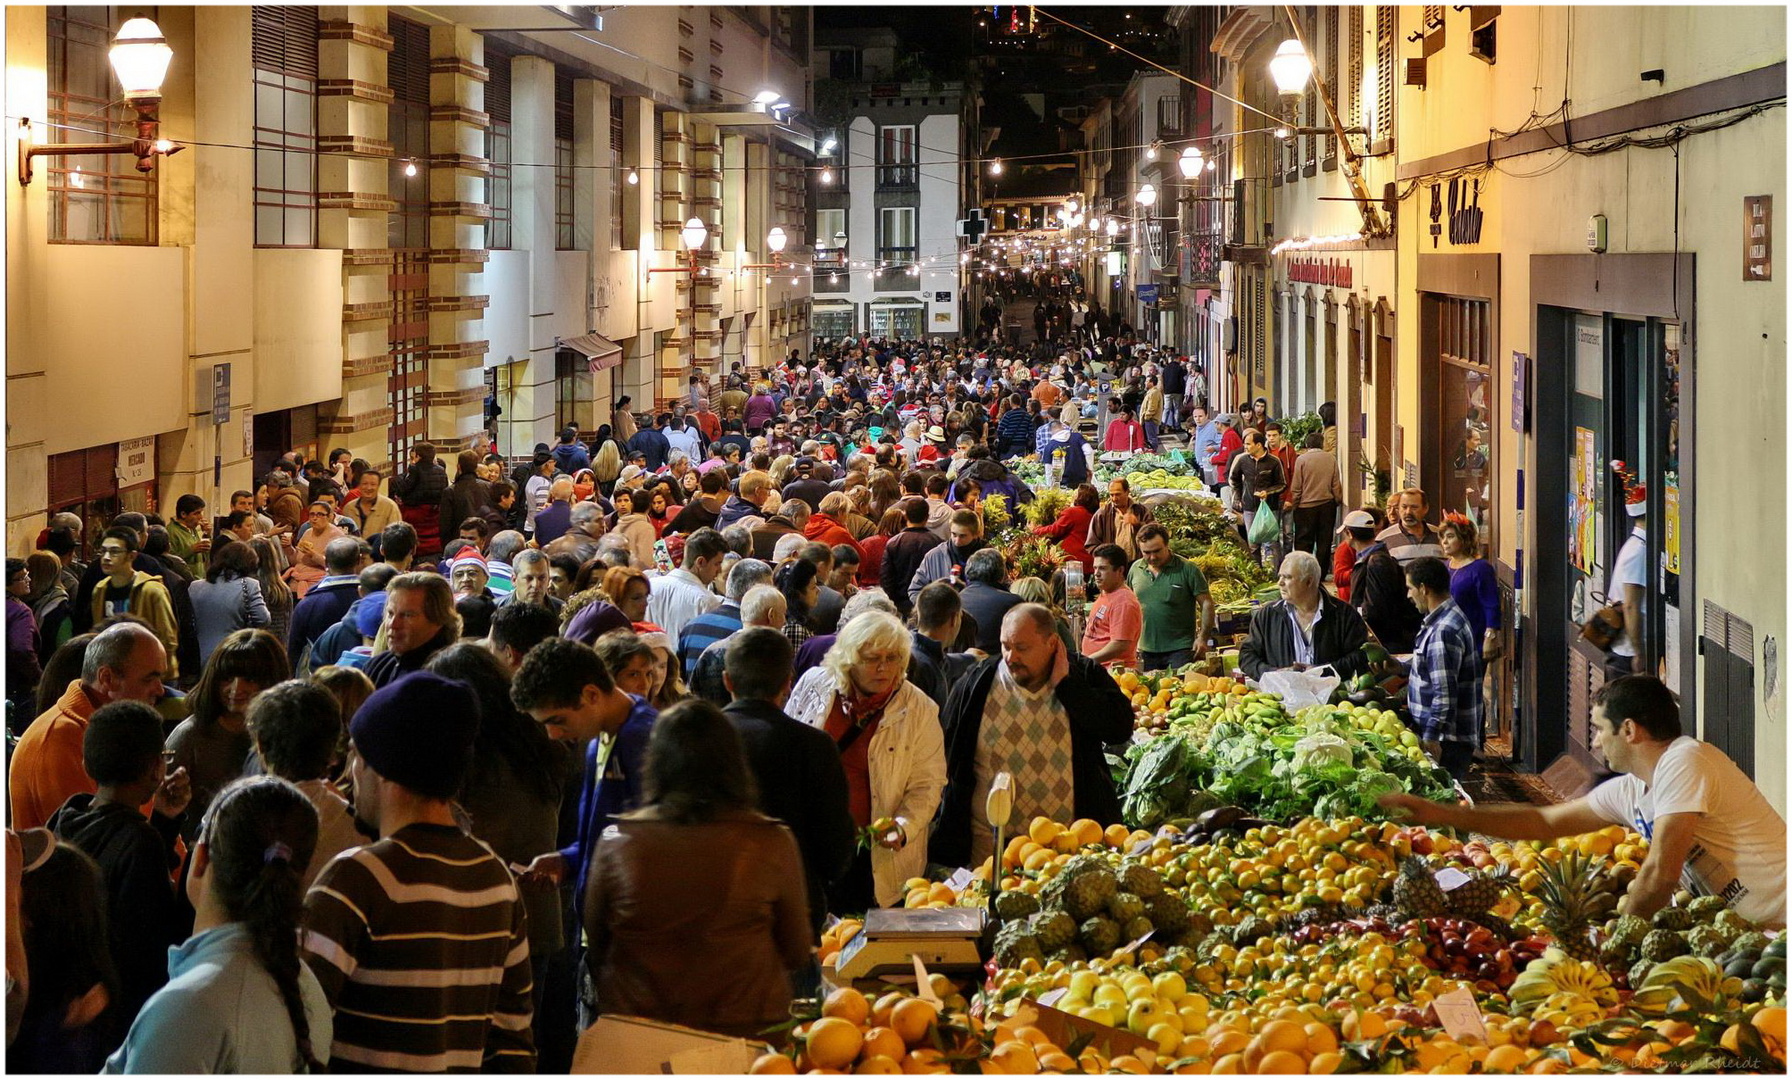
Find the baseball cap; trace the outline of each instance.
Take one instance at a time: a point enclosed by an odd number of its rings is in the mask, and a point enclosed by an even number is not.
[[[1353,528],[1374,528],[1376,524],[1374,517],[1367,511],[1359,509],[1351,511],[1345,515],[1340,531]]]

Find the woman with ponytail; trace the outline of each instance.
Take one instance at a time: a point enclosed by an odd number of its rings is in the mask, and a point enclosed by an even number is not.
[[[318,816],[303,792],[282,779],[264,776],[237,780],[218,794],[209,807],[192,854],[187,891],[196,913],[193,936],[170,953],[170,981],[147,1002],[131,1026],[123,1046],[107,1060],[104,1073],[275,1073],[322,1072],[333,1038],[332,1014],[320,984],[299,958],[298,928],[303,908],[302,877],[317,841]]]

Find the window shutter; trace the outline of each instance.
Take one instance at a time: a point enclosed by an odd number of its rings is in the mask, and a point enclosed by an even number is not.
[[[314,6],[284,6],[258,5],[251,8],[252,26],[252,59],[254,68],[315,80],[318,72],[318,8]]]
[[[1374,137],[1377,142],[1392,138],[1396,79],[1397,8],[1393,6],[1376,6],[1376,55],[1377,79]]]
[[[1339,8],[1327,6],[1324,10],[1324,65],[1325,77],[1332,99],[1334,108],[1338,108],[1343,100],[1340,82],[1340,59]],[[1337,155],[1337,140],[1335,134],[1327,134],[1324,138],[1323,158],[1333,160]],[[1329,130],[1332,126],[1329,114],[1322,114],[1319,122]]]
[[[574,80],[572,75],[563,69],[556,67],[555,76],[555,139],[560,140],[574,140]]]
[[[1364,27],[1363,8],[1359,5],[1351,5],[1348,10],[1348,108],[1347,112],[1348,126],[1363,126],[1362,88],[1364,69],[1363,45]]]
[[[388,56],[388,82],[399,101],[427,106],[429,102],[429,31],[421,24],[395,16],[389,20],[389,32],[394,39],[394,48]]]
[[[485,44],[484,61],[489,73],[488,80],[485,85],[484,100],[485,109],[494,123],[509,123],[511,119],[512,81],[512,53],[488,37]]]

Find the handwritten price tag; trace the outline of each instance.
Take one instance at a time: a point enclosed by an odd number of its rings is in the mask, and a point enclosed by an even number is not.
[[[966,868],[959,868],[947,879],[946,884],[956,892],[962,892],[975,879],[972,871]]]
[[[1486,1031],[1480,1010],[1475,1002],[1472,991],[1466,988],[1461,988],[1433,999],[1432,1005],[1441,1025],[1451,1036],[1459,1041],[1470,1038],[1486,1043]]]
[[[1136,954],[1137,950],[1156,932],[1155,928],[1123,947],[1122,951]]]

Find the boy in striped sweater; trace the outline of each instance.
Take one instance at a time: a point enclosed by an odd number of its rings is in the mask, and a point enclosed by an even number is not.
[[[373,693],[352,720],[349,766],[357,821],[381,839],[341,854],[323,870],[308,895],[303,953],[335,1012],[335,1039],[329,1055],[334,1070],[358,1072],[533,1072],[531,977],[525,910],[510,871],[488,846],[457,828],[449,806],[470,767],[480,708],[471,688],[431,673],[417,671]]]

